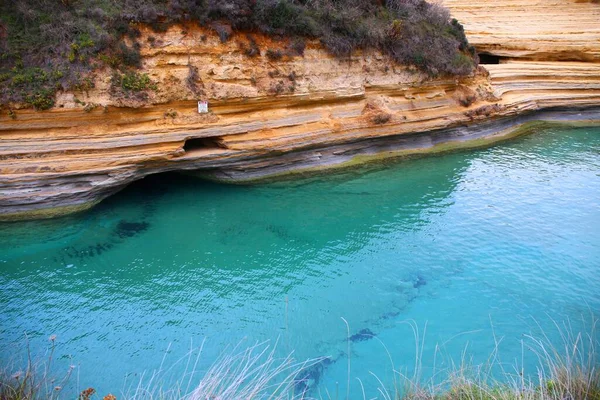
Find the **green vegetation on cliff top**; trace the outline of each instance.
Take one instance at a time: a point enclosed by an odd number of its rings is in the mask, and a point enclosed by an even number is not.
[[[21,103],[43,110],[53,107],[55,93],[60,90],[89,89],[94,83],[88,76],[92,70],[106,66],[120,73],[130,73],[141,66],[138,25],[147,24],[159,33],[175,23],[196,23],[214,30],[223,41],[227,41],[232,31],[259,32],[278,38],[293,38],[298,55],[302,55],[304,38],[318,39],[329,52],[338,57],[348,57],[355,49],[378,49],[400,64],[411,65],[431,75],[469,75],[477,64],[476,50],[468,44],[462,27],[442,6],[421,0],[141,0],[16,0],[0,2],[0,104]]]

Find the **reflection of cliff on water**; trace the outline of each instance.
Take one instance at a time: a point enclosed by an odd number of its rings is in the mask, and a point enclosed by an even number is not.
[[[148,260],[157,250],[162,258],[171,259],[170,253],[181,257],[186,253],[201,255],[194,266],[213,266],[226,270],[299,267],[312,258],[335,257],[339,250],[345,254],[361,248],[372,237],[391,231],[413,231],[427,223],[427,213],[443,211],[446,200],[468,163],[463,154],[436,158],[407,161],[391,167],[363,169],[327,177],[257,186],[231,186],[216,184],[174,174],[160,174],[136,183],[89,212],[65,218],[12,224],[0,224],[1,247],[7,263],[18,262],[31,256],[38,260],[41,254],[47,254],[48,267],[81,262],[113,252],[128,252],[131,259],[142,257]],[[156,266],[163,272],[173,263],[169,261]],[[175,247],[169,252],[159,247],[166,243]],[[148,241],[157,240],[154,246],[147,246]],[[280,257],[281,263],[273,262]]]

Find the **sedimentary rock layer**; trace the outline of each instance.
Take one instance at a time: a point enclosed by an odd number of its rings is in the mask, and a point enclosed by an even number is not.
[[[468,39],[479,51],[506,57],[553,61],[600,61],[600,2],[588,0],[512,0],[490,1],[443,0],[444,5],[450,8],[452,15],[464,24]]]
[[[160,35],[143,32],[143,69],[158,86],[144,97],[112,87],[110,71],[98,71],[94,77],[95,87],[85,92],[61,93],[57,99],[57,107],[49,111],[15,110],[16,120],[0,114],[0,220],[56,216],[88,208],[137,179],[161,171],[190,170],[210,178],[233,182],[244,182],[350,164],[376,158],[449,149],[466,145],[479,145],[510,136],[516,124],[536,118],[597,119],[600,102],[600,63],[584,62],[531,61],[531,48],[543,59],[549,50],[531,42],[516,52],[513,40],[503,36],[498,50],[472,32],[485,8],[465,10],[459,1],[447,0],[482,50],[514,57],[496,65],[486,65],[471,77],[431,79],[410,68],[402,67],[376,52],[354,54],[347,60],[332,59],[317,43],[309,43],[303,55],[289,55],[286,42],[253,36],[262,54],[250,58],[245,50],[252,44],[246,34],[238,34],[223,45],[213,33],[198,28],[177,26]],[[209,114],[197,114],[197,100],[209,100]],[[600,44],[579,50],[593,58],[598,56]],[[279,50],[285,55],[276,61],[266,56],[268,50]],[[577,40],[562,39],[559,54]],[[560,109],[552,114],[538,113]]]

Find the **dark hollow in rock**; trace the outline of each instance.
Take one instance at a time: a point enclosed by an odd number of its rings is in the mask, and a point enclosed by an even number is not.
[[[121,220],[116,227],[115,231],[117,235],[121,238],[127,238],[132,237],[138,234],[147,230],[150,224],[147,222],[133,222]]]
[[[480,63],[481,64],[500,64],[501,58],[501,57],[496,55],[484,53],[479,53]]]
[[[223,147],[219,143],[219,137],[208,137],[206,138],[192,138],[185,141],[183,149],[187,152],[189,151],[207,149],[217,149]]]
[[[371,339],[376,336],[369,328],[366,328],[361,330],[357,333],[349,337],[349,340],[353,342],[364,341]]]

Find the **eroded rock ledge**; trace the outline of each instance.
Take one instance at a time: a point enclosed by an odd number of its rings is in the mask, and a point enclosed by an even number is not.
[[[206,177],[231,182],[249,182],[289,174],[344,166],[373,159],[486,144],[515,134],[514,127],[532,119],[600,120],[600,63],[595,63],[600,43],[576,50],[592,57],[586,61],[537,61],[512,50],[514,43],[496,43],[495,35],[487,46],[484,35],[476,37],[475,45],[504,57],[498,65],[484,65],[474,76],[458,80],[451,78],[431,80],[416,71],[399,67],[378,53],[354,54],[349,60],[334,60],[314,43],[309,43],[303,56],[284,56],[275,62],[265,55],[268,49],[285,51],[286,43],[256,36],[261,55],[253,57],[246,56],[247,36],[238,35],[224,45],[208,31],[173,26],[166,34],[150,39],[153,34],[145,31],[144,70],[157,84],[158,90],[149,92],[147,100],[111,94],[109,71],[97,72],[94,88],[86,92],[62,94],[57,100],[58,107],[50,111],[16,110],[16,119],[0,115],[0,220],[10,220],[56,216],[86,209],[145,175],[172,170],[192,170]],[[462,0],[446,1],[470,30],[469,18],[477,22],[477,8],[460,14]],[[203,115],[196,113],[196,100],[208,99],[211,113]],[[600,6],[582,3],[587,15],[593,11],[600,20]],[[548,56],[551,46],[540,51],[538,59],[562,59]],[[536,49],[536,43],[529,43],[527,49]],[[556,49],[564,55],[563,46]]]

